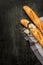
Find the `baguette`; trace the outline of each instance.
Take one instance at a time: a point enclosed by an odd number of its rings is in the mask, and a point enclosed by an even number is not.
[[[43,36],[39,30],[38,27],[37,29],[35,25],[31,23],[31,24],[28,25],[28,27],[30,30],[30,31],[40,44],[43,48]],[[24,19],[21,19],[20,22],[20,23],[26,27],[23,23],[24,21],[27,25],[28,23],[27,24],[28,20]]]
[[[39,28],[42,33],[43,33],[43,23],[36,14],[31,8],[27,6],[23,6],[23,9],[30,18],[35,25]]]

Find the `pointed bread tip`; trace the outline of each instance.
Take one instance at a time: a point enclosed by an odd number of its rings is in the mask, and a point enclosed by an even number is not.
[[[25,19],[21,19],[20,22],[23,26],[27,27],[27,25],[29,22],[29,21]]]

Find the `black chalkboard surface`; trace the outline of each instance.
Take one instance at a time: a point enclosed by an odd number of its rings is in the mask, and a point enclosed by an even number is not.
[[[38,60],[29,46],[29,43],[25,41],[25,40],[22,33],[21,34],[21,30],[20,32],[18,28],[20,24],[19,25],[19,21],[21,18],[25,18],[29,19],[25,14],[23,10],[22,9],[23,6],[26,5],[30,6],[37,14],[40,18],[41,17],[43,16],[43,0],[0,0],[0,65],[41,65],[41,64]]]

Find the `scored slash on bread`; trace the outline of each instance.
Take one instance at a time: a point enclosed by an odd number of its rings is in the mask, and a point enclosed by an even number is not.
[[[31,8],[27,6],[23,6],[23,9],[30,18],[34,24],[39,28],[37,29],[41,29],[40,30],[43,34],[43,23],[36,14]]]
[[[27,27],[28,24],[28,29],[29,27],[30,31],[40,44],[43,48],[43,36],[39,30],[40,29],[37,29],[35,25],[31,23],[29,24],[27,19],[21,19],[20,22],[23,26]],[[26,26],[25,24],[26,22]]]

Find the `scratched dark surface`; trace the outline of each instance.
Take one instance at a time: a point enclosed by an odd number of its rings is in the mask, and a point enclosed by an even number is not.
[[[22,31],[19,31],[18,27],[20,24],[19,25],[19,20],[22,18],[27,18],[28,19],[27,15],[26,15],[22,9],[23,5],[27,5],[31,7],[37,14],[39,17],[43,16],[43,0],[0,0],[0,65],[41,65],[37,58],[36,57],[31,49],[30,50],[29,43],[26,42],[22,33],[20,32]]]

